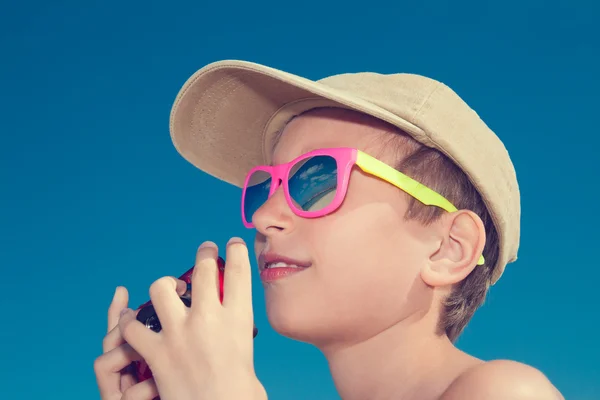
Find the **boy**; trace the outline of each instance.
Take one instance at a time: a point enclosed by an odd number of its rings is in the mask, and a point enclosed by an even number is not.
[[[500,278],[507,263],[515,261],[519,242],[520,197],[513,165],[501,141],[453,91],[439,82],[417,75],[342,74],[315,82],[254,63],[227,61],[207,65],[188,80],[176,99],[171,116],[171,134],[176,148],[188,161],[209,174],[243,188],[241,217],[246,227],[256,229],[255,246],[270,324],[281,334],[317,346],[327,358],[337,390],[343,399],[562,399],[559,393],[539,370],[506,359],[484,362],[460,351],[453,344],[485,297],[488,288]],[[247,247],[236,237],[227,246],[223,304],[217,301],[216,262],[218,251],[213,242],[204,243],[198,251],[193,280],[194,302],[189,310],[180,303],[177,293],[186,288],[170,276],[154,282],[149,292],[164,328],[159,334],[147,330],[127,308],[127,291],[118,288],[109,311],[109,328],[102,356],[97,359],[96,372],[102,398],[150,399],[159,394],[162,399],[265,399],[266,393],[253,370],[251,286]],[[146,359],[155,379],[137,384],[119,372],[133,360]]]

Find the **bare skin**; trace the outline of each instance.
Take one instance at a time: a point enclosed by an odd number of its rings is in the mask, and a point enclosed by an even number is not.
[[[344,400],[403,400],[524,399],[556,400],[564,399],[543,374],[530,366],[507,360],[482,361],[456,348],[445,334],[436,331],[441,302],[455,284],[465,278],[475,267],[485,243],[485,231],[479,216],[467,210],[444,214],[437,222],[427,226],[403,218],[408,206],[408,196],[395,187],[356,169],[352,173],[348,193],[341,207],[329,216],[313,219],[300,218],[290,210],[280,189],[253,216],[257,232],[254,249],[257,256],[267,251],[310,264],[307,270],[264,285],[267,311],[271,326],[282,335],[315,345],[326,356],[338,392]],[[162,400],[203,399],[267,399],[266,392],[253,370],[252,312],[250,266],[247,248],[241,239],[234,239],[226,248],[226,296],[222,305],[218,300],[216,258],[219,250],[208,241],[198,249],[192,286],[198,289],[192,309],[187,309],[178,298],[186,286],[172,277],[159,278],[150,288],[150,296],[164,327],[158,335],[136,321],[132,310],[128,310],[128,292],[123,286],[117,289],[108,313],[108,331],[103,342],[103,354],[96,359],[94,367],[102,400],[151,400],[160,394]],[[381,137],[390,135],[382,123],[361,120],[343,111],[320,110],[298,117],[286,127],[273,153],[274,164],[285,162],[314,149],[328,147],[356,147],[392,165],[397,156]],[[147,361],[156,378],[138,383],[124,368],[140,358]]]
[[[315,219],[304,219],[297,216],[288,207],[281,191],[275,193],[254,216],[257,233],[255,244],[256,254],[268,251],[311,263],[311,267],[301,273],[264,285],[268,317],[272,326],[283,335],[316,345],[326,357],[338,392],[344,400],[365,399],[562,399],[558,392],[541,372],[525,365],[509,361],[483,362],[457,349],[445,335],[436,332],[441,300],[455,283],[465,278],[473,269],[485,242],[485,231],[479,216],[466,210],[445,214],[439,221],[426,228],[416,221],[405,221],[403,216],[408,206],[408,197],[393,186],[356,169],[352,172],[348,193],[340,209],[328,216]],[[353,115],[340,110],[318,110],[296,118],[285,128],[273,154],[273,164],[287,162],[308,151],[328,147],[355,147],[393,165],[396,156],[379,138],[390,135],[382,123],[358,121]]]

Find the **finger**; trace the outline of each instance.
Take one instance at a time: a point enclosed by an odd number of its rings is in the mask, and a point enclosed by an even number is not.
[[[103,352],[105,353],[125,343],[125,341],[117,325],[104,337],[102,344],[103,348]]]
[[[153,350],[157,348],[161,336],[149,329],[135,318],[135,312],[127,308],[121,315],[118,326],[125,341],[145,359],[150,364],[154,354]]]
[[[191,280],[192,284],[192,309],[210,309],[215,307],[220,303],[219,293],[218,270],[217,257],[218,259],[218,247],[212,242],[205,242],[198,249],[196,257],[196,261]]]
[[[226,265],[224,273],[224,289],[223,306],[226,308],[233,308],[239,311],[244,315],[252,316],[252,293],[251,270],[249,258],[248,249],[244,241],[239,238],[233,238],[227,243],[226,256]]]
[[[110,398],[121,392],[121,371],[134,361],[141,360],[141,355],[137,352],[128,344],[124,344],[103,354],[96,359],[94,363],[94,369],[98,386],[101,394],[101,398]]]
[[[109,307],[108,314],[108,327],[107,332],[109,332],[117,326],[121,311],[128,307],[128,292],[126,288],[121,286],[118,286],[115,291],[112,301]]]
[[[187,290],[187,282],[184,281],[180,279],[174,277],[172,278],[176,280],[176,291],[179,296],[182,296]]]
[[[153,377],[142,382],[136,384],[130,387],[124,391],[121,400],[151,400],[159,395],[157,387]]]
[[[158,279],[152,283],[149,290],[152,303],[162,326],[162,330],[167,332],[174,326],[180,323],[185,317],[187,313],[186,307],[180,298],[178,292],[184,291],[187,286],[185,282],[169,276]]]
[[[121,392],[123,392],[132,386],[138,383],[136,372],[135,364],[132,363],[127,367],[123,370],[121,372],[120,384]]]

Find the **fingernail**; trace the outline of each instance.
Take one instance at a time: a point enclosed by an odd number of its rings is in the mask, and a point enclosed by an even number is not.
[[[125,308],[121,311],[120,315],[121,317],[126,314],[126,313],[130,311],[130,309],[129,308]]]
[[[185,281],[178,279],[176,279],[176,289],[177,293],[181,295],[185,293],[187,289],[187,284]]]
[[[245,242],[242,238],[236,237],[232,237],[227,243],[228,245],[237,243],[244,244],[245,244]]]
[[[201,249],[206,248],[215,248],[217,247],[216,243],[215,243],[211,241],[204,241],[199,248]]]

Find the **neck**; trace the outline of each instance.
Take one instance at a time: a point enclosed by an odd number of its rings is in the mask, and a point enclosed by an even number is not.
[[[405,327],[401,322],[363,341],[349,345],[336,345],[321,349],[328,361],[334,382],[341,398],[345,400],[364,399],[437,399],[456,377],[469,366],[478,361],[455,348],[446,335],[436,335],[433,329],[428,329],[427,322],[422,320]]]

